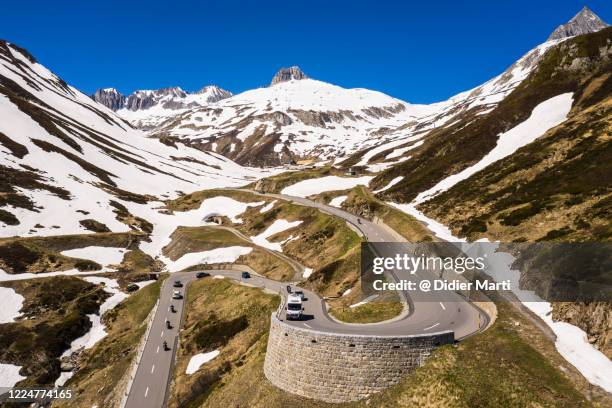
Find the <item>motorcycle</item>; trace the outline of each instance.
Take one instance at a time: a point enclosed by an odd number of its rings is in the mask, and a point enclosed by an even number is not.
[[[166,320],[166,325],[167,329],[172,329],[172,326],[169,320]]]
[[[173,306],[175,305],[171,305],[170,307],[170,311],[173,313],[177,312],[176,311],[175,307]]]
[[[169,348],[166,341],[163,342],[163,347],[164,351],[170,350],[169,349]]]

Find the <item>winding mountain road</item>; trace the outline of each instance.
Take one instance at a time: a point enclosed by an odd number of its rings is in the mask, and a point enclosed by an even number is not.
[[[385,335],[428,334],[444,332],[453,332],[456,339],[461,339],[478,332],[488,324],[488,316],[456,293],[445,293],[444,300],[432,299],[432,295],[422,292],[399,292],[408,307],[402,315],[386,322],[367,324],[347,324],[336,321],[328,315],[325,301],[314,292],[303,289],[307,300],[304,303],[304,317],[298,321],[287,320],[288,324],[323,332],[369,335]],[[184,294],[190,282],[196,279],[195,272],[176,272],[162,284],[159,305],[133,382],[128,395],[126,406],[132,408],[164,406],[172,371],[179,331],[182,319],[184,299],[176,300],[172,299],[173,291],[178,289]],[[288,196],[280,194],[258,194],[316,208],[324,212],[344,219],[363,234],[366,240],[373,242],[399,242],[397,236],[382,226],[363,219],[340,209],[299,197]],[[274,281],[258,275],[243,280],[239,271],[215,270],[206,272],[239,281],[243,284],[267,289],[285,296],[287,283]],[[416,274],[411,274],[405,271],[394,271],[392,278],[397,281],[402,280],[416,281],[436,278],[431,272],[418,270]],[[184,284],[183,288],[173,288],[173,282],[178,279]],[[172,349],[165,352],[162,346],[164,340]],[[173,327],[169,330],[166,326],[166,319],[170,320]],[[177,313],[171,313],[169,308],[173,303]],[[381,256],[394,256],[395,252],[387,254],[377,254]],[[407,250],[411,250],[409,243],[403,243]],[[283,312],[281,319],[286,320]]]

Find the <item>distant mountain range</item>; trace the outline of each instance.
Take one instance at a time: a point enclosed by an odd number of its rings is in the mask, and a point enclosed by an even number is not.
[[[204,92],[190,94],[178,88],[166,88],[154,91],[137,91],[126,97],[111,89],[97,91],[93,98],[114,110],[133,125],[146,131],[151,136],[178,141],[202,150],[219,153],[243,165],[260,166],[274,166],[293,162],[330,160],[338,162],[358,152],[388,143],[397,146],[404,154],[394,153],[391,160],[384,163],[378,156],[370,168],[378,170],[399,161],[410,154],[407,143],[422,139],[432,130],[459,120],[467,120],[490,112],[531,73],[547,50],[571,36],[597,31],[608,26],[586,7],[566,24],[558,27],[546,42],[530,51],[501,74],[480,86],[457,95],[445,101],[429,105],[413,105],[378,92],[364,89],[346,89],[310,78],[296,66],[280,69],[273,78],[269,87],[251,90],[235,95],[214,86],[204,88]],[[369,163],[362,159],[357,163],[364,165]]]

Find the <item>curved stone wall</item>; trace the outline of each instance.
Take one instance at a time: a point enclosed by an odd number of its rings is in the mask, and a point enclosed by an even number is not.
[[[360,400],[399,382],[402,378],[421,365],[437,346],[454,343],[454,335],[452,331],[422,335],[390,336],[377,336],[325,333],[289,325],[279,319],[273,313],[264,368],[265,376],[276,386],[288,392],[314,399],[335,403]]]

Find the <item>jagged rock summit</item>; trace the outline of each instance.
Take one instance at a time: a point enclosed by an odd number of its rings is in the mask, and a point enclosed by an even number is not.
[[[171,87],[154,90],[138,90],[127,96],[123,95],[114,88],[99,89],[90,97],[114,111],[125,109],[132,111],[143,110],[148,109],[161,103],[168,109],[181,109],[200,106],[207,103],[213,103],[232,96],[232,93],[217,86],[213,85],[208,85],[198,91],[191,93],[185,91],[179,87]]]
[[[270,84],[272,86],[278,83],[285,82],[293,80],[300,80],[310,78],[297,66],[292,66],[288,68],[281,68],[274,76]]]
[[[571,19],[568,23],[561,25],[555,29],[548,39],[548,41],[561,39],[573,36],[595,32],[600,30],[609,26],[609,25],[602,20],[591,10],[586,5],[582,10]]]

